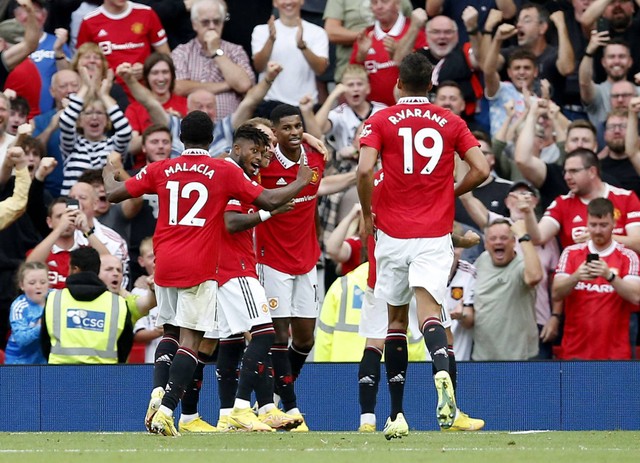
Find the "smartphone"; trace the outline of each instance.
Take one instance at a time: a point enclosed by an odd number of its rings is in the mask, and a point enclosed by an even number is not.
[[[596,253],[588,253],[587,256],[586,262],[588,263],[590,262],[599,260],[599,255]]]
[[[597,31],[600,32],[608,32],[610,29],[610,24],[609,20],[603,17],[600,17],[597,21]]]
[[[77,199],[68,198],[66,202],[67,204],[67,209],[72,210],[78,210],[79,208],[79,203]]]

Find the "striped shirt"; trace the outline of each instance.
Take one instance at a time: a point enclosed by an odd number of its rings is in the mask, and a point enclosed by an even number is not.
[[[105,136],[101,141],[90,141],[77,132],[76,125],[84,104],[83,99],[75,95],[71,95],[69,104],[62,113],[60,117],[60,148],[64,164],[63,171],[63,183],[60,195],[66,196],[81,174],[88,169],[98,169],[105,166],[109,152],[116,151],[125,154],[132,135],[132,131],[128,121],[117,105],[109,108],[107,112],[115,131],[114,135],[110,137]]]

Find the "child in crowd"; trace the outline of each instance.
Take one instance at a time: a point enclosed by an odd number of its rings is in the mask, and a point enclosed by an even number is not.
[[[5,364],[46,364],[40,345],[41,320],[44,313],[45,302],[49,291],[48,268],[46,264],[39,262],[28,262],[21,265],[17,271],[18,285],[23,293],[15,299],[10,308],[11,335],[6,346]]]
[[[134,324],[134,341],[147,344],[145,348],[145,363],[154,363],[155,350],[163,335],[163,326],[157,327],[156,322],[158,314],[158,308],[154,307],[149,311],[148,315],[141,318]],[[147,237],[140,243],[140,254],[138,258],[138,263],[146,271],[149,276],[142,276],[137,280],[134,288],[131,294],[142,295],[149,291],[147,283],[148,278],[154,274],[155,266],[155,258],[153,248],[153,242],[151,237]]]

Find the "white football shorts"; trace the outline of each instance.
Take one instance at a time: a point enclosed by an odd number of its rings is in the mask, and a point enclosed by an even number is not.
[[[164,287],[156,285],[156,295],[159,311],[156,327],[169,324],[183,328],[204,332],[217,329],[216,316],[216,304],[218,285],[215,280],[207,280],[200,284],[192,287],[186,288]]]
[[[374,293],[376,297],[384,300],[393,306],[408,304],[413,296],[413,288],[420,287],[428,291],[438,304],[443,305],[445,297],[448,279],[453,261],[453,247],[450,235],[434,238],[423,238],[401,239],[393,238],[378,229],[375,251],[377,270],[376,286]]]
[[[218,289],[218,329],[221,337],[225,338],[231,335],[245,332],[258,325],[272,323],[270,312],[265,291],[256,278],[250,277],[238,277],[230,280]]]
[[[298,275],[292,275],[281,272],[263,264],[258,264],[258,274],[266,294],[272,318],[286,318],[290,317],[303,318],[317,318],[319,314],[319,307],[317,291],[317,271],[315,267],[306,274]]]

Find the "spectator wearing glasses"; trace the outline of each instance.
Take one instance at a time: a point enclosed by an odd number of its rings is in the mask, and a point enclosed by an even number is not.
[[[224,0],[197,0],[191,8],[191,21],[196,37],[188,42],[175,48],[172,52],[172,56],[176,70],[176,81],[175,90],[178,95],[186,96],[198,89],[208,90],[216,95],[216,122],[231,114],[238,108],[244,94],[255,84],[255,79],[248,56],[242,47],[221,39],[225,23],[229,17]]]

